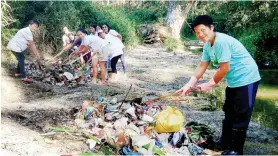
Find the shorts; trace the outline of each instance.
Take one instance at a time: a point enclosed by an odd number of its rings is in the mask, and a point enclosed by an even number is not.
[[[111,57],[112,48],[111,44],[108,43],[108,44],[103,47],[102,47],[101,51],[96,53],[95,57],[92,58],[97,58],[99,62],[100,61],[107,61],[109,57],[110,55]]]

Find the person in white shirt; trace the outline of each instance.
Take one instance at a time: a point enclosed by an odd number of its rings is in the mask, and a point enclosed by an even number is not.
[[[91,32],[92,33],[89,35],[93,35],[98,36],[97,29],[96,31],[97,26],[93,24],[92,23],[89,27],[89,28]]]
[[[123,48],[123,53],[120,58],[120,59],[122,63],[124,73],[126,73],[126,65],[124,55],[124,44],[122,42],[122,35],[120,34],[115,30],[111,29],[109,25],[108,24],[104,24],[102,27],[102,29],[104,33],[105,34],[109,34],[114,36],[118,38],[119,45],[120,43]]]
[[[101,85],[103,85],[105,84],[106,72],[105,64],[107,60],[109,55],[113,55],[111,53],[112,44],[110,44],[105,40],[99,37],[92,35],[87,35],[87,33],[84,29],[80,28],[77,30],[77,34],[82,40],[81,46],[83,45],[88,46],[89,51],[93,52],[92,60],[93,72],[92,70],[93,79],[93,83],[96,83],[97,71],[97,65],[98,63],[100,68],[101,74],[101,81],[97,84]],[[85,53],[88,52],[82,49],[78,49],[72,53],[72,55]]]
[[[100,26],[98,24],[96,27],[96,31],[99,32],[101,30],[102,30]]]
[[[112,83],[116,81],[116,76],[117,72],[116,65],[118,61],[123,54],[123,45],[121,41],[116,37],[110,34],[105,34],[105,36],[103,32],[99,32],[99,37],[103,38],[104,39],[113,45],[112,47],[111,45],[111,67],[112,71],[111,76],[109,82],[113,82]]]
[[[35,45],[33,40],[33,36],[32,32],[36,32],[38,29],[40,23],[36,20],[32,20],[27,27],[24,28],[19,30],[15,35],[9,42],[7,46],[8,49],[11,50],[16,57],[18,61],[17,70],[15,74],[16,77],[18,77],[22,78],[22,81],[27,82],[32,82],[32,79],[27,77],[26,78],[25,71],[25,62],[24,64],[25,58],[25,51],[29,46],[31,50],[34,53],[37,58],[37,61],[40,65],[40,55]]]

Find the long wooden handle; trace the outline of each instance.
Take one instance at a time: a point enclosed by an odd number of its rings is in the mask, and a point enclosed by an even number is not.
[[[173,96],[177,96],[180,94],[176,93],[172,93],[165,95],[161,96],[151,99],[147,100],[146,102],[156,101],[157,100],[168,97]]]
[[[69,63],[72,64],[77,61],[82,57],[88,54],[89,52],[90,54],[90,51],[80,56],[76,59]],[[92,56],[91,57],[92,59]]]
[[[62,51],[58,53],[58,54],[53,57],[53,59],[54,59],[58,57],[59,56],[64,53],[63,49]],[[52,61],[52,59],[50,60],[49,60],[46,62],[44,63],[50,63],[48,62]]]
[[[181,94],[178,93],[172,93],[165,95],[161,96],[151,99],[150,99],[145,102],[149,102],[154,101],[164,98],[166,98],[172,96],[177,96]],[[201,91],[201,89],[196,87],[193,87],[191,88],[192,92],[197,92],[197,93]]]

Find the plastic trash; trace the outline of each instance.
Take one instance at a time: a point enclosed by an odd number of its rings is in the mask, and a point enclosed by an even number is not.
[[[117,98],[113,97],[115,98],[111,98],[113,99],[109,102],[112,104],[116,104],[117,102]]]
[[[98,97],[97,100],[99,102],[103,102],[104,99],[102,97]]]
[[[154,130],[159,133],[170,132],[175,132],[179,131],[184,124],[185,119],[184,118],[183,114],[177,109],[172,107],[167,106],[166,110],[161,111],[163,112],[158,113],[155,119],[156,124],[155,125]]]
[[[96,141],[92,139],[88,139],[87,142],[89,145],[89,147],[90,151],[94,151],[94,149],[97,143]]]
[[[175,147],[180,148],[183,144],[185,140],[185,136],[184,134],[180,132],[175,132],[177,133],[173,133],[169,136],[168,141],[173,147]]]
[[[145,114],[143,114],[142,119],[142,121],[151,122],[153,121],[153,118]]]
[[[137,152],[133,152],[125,146],[126,147],[123,147],[120,151],[120,155],[141,155],[141,154]]]
[[[132,145],[136,146],[141,147],[150,143],[151,142],[153,141],[146,136],[144,135],[139,135],[137,136],[132,137]]]

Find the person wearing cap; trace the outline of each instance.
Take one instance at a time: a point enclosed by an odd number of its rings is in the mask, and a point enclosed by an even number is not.
[[[104,39],[105,37],[105,32],[104,34],[103,30],[99,30],[97,33],[100,38]]]
[[[243,154],[243,149],[247,131],[254,105],[260,78],[258,67],[256,63],[250,54],[242,44],[236,39],[231,36],[219,32],[215,32],[212,18],[207,15],[201,15],[196,17],[192,24],[192,28],[195,33],[197,38],[204,43],[201,61],[195,71],[194,76],[192,76],[188,83],[184,85],[181,89],[175,92],[185,95],[192,91],[192,87],[196,85],[198,80],[203,76],[210,63],[217,68],[217,70],[213,77],[207,82],[197,85],[197,87],[202,91],[208,91],[212,89],[225,77],[227,83],[225,101],[223,108],[225,115],[222,126],[222,135],[219,143],[225,151],[222,154],[226,155]]]
[[[35,55],[37,59],[37,61],[40,65],[40,55],[33,40],[33,33],[36,33],[40,24],[37,20],[32,20],[27,27],[20,29],[12,38],[8,43],[7,48],[13,52],[13,53],[16,57],[18,61],[17,69],[15,75],[16,77],[20,77],[22,81],[27,82],[32,82],[32,79],[25,76],[25,51],[29,46],[30,48],[30,49]]]

